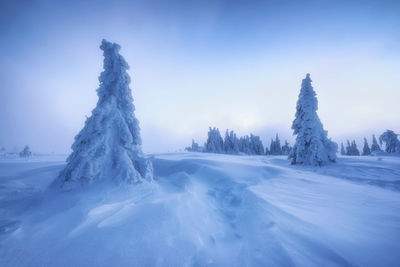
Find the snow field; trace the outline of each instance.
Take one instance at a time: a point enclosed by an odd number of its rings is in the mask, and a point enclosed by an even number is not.
[[[339,162],[322,168],[290,166],[284,156],[238,156],[201,153],[173,153],[154,155],[153,161],[155,181],[132,185],[110,181],[71,191],[48,189],[50,185],[65,165],[60,158],[29,161],[0,161],[0,266],[396,266],[400,260],[399,252],[400,222],[400,158],[383,156],[381,161],[374,157],[340,157]]]

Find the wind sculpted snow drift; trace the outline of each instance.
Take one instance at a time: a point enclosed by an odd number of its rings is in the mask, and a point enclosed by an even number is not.
[[[380,161],[375,157],[340,157],[336,164],[319,168],[289,165],[285,156],[238,156],[201,153],[154,154],[155,183],[139,183],[135,186],[109,186],[102,184],[66,192],[46,189],[64,165],[62,158],[37,158],[0,161],[0,267],[16,266],[398,266],[400,246],[400,157],[382,157]]]

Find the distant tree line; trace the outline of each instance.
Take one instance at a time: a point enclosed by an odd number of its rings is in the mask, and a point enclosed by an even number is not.
[[[378,152],[382,152],[381,146],[385,146],[384,152],[389,153],[400,153],[400,142],[398,138],[398,134],[394,133],[395,132],[391,130],[387,130],[379,136],[379,145],[375,136],[376,135],[372,135],[372,143],[370,148],[367,139],[368,138],[364,138],[363,148],[361,154],[357,147],[355,140],[354,139],[351,143],[348,139],[347,141],[346,149],[343,144],[341,142],[341,155],[354,156],[360,156],[360,155],[364,156],[376,154]]]
[[[25,146],[18,154],[21,158],[27,158],[31,156],[32,154],[32,153],[29,146]],[[8,155],[15,155],[17,154],[16,150],[15,152],[7,152],[7,150],[3,147],[1,147],[0,150],[0,157],[6,157]]]
[[[318,102],[314,89],[311,83],[310,73],[302,81],[301,87],[296,107],[295,119],[292,124],[293,133],[296,137],[293,148],[286,142],[282,147],[278,135],[271,142],[270,146],[264,147],[259,137],[252,134],[241,137],[239,137],[232,131],[226,131],[225,138],[222,137],[218,129],[210,127],[207,140],[203,147],[200,147],[193,139],[191,147],[187,147],[186,150],[191,151],[233,154],[266,155],[287,155],[292,164],[297,164],[317,166],[321,166],[336,162],[338,149],[338,145],[328,137],[328,133],[324,128],[317,114]],[[364,138],[364,145],[361,154],[355,141],[348,141],[345,148],[342,142],[340,149],[340,154],[352,156],[376,154],[378,151],[382,151],[380,147],[384,144],[386,153],[400,153],[400,142],[397,134],[390,130],[388,130],[379,136],[379,145],[374,135],[373,136],[371,148],[369,146],[366,138]]]
[[[260,137],[252,134],[239,137],[232,131],[226,130],[224,139],[222,137],[218,128],[215,127],[211,128],[210,126],[208,133],[208,137],[203,147],[199,146],[199,144],[192,140],[192,144],[190,147],[186,147],[185,150],[195,152],[221,153],[222,154],[236,154],[259,155],[289,155],[292,148],[286,140],[282,147],[277,133],[275,139],[271,139],[270,147],[264,146]]]
[[[251,134],[240,137],[237,137],[236,132],[227,130],[223,139],[218,128],[211,128],[210,126],[207,140],[203,147],[193,140],[191,146],[185,148],[186,151],[215,153],[228,154],[266,155],[289,155],[292,150],[292,148],[289,143],[285,140],[284,145],[281,146],[280,140],[277,133],[275,139],[271,139],[270,146],[264,146],[259,136]],[[342,142],[341,145],[340,154],[350,156],[361,156],[373,155],[378,152],[395,153],[400,153],[400,141],[398,138],[399,135],[390,130],[388,130],[379,136],[379,144],[374,134],[372,136],[372,142],[370,147],[366,137],[364,137],[363,147],[361,151],[358,148],[355,140],[350,141],[348,139],[345,147]],[[384,150],[380,148],[384,145]]]

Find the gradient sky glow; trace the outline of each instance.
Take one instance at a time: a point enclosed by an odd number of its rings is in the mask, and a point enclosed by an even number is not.
[[[174,151],[189,145],[192,137],[203,144],[209,126],[218,126],[223,133],[227,127],[241,135],[252,132],[268,140],[278,132],[283,139],[293,140],[291,126],[301,82],[306,73],[310,72],[319,102],[319,117],[335,142],[356,138],[360,146],[363,137],[381,133],[388,128],[400,134],[400,1],[216,1],[50,1],[0,1],[0,145],[10,150],[29,144],[37,152],[69,152],[74,137],[83,126],[85,116],[89,116],[97,101],[98,76],[102,70],[102,55],[99,45],[103,38],[122,45],[121,53],[129,64],[136,115],[140,121],[144,152]]]

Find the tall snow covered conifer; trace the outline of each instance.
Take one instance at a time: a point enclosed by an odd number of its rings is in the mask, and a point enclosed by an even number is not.
[[[271,137],[270,147],[269,151],[271,155],[275,155],[275,143],[273,139]]]
[[[239,147],[238,140],[236,134],[232,131],[229,132],[228,128],[226,131],[224,142],[224,149],[225,153],[230,154],[238,154],[239,152]]]
[[[349,140],[347,140],[346,153],[346,155],[350,156],[353,155],[352,149],[352,145],[351,147]]]
[[[214,128],[209,127],[208,138],[204,146],[204,150],[205,152],[218,153],[224,153],[224,142],[221,136],[219,129],[214,127]]]
[[[317,114],[318,105],[317,101],[316,94],[311,84],[312,81],[309,74],[307,74],[305,79],[303,79],[296,110],[295,119],[293,122],[292,127],[296,136],[296,141],[292,150],[289,156],[292,164],[317,165],[321,166],[331,162],[336,162],[337,144],[327,138],[327,131],[324,130],[321,122]]]
[[[371,150],[370,149],[366,138],[364,136],[364,142],[362,155],[364,156],[369,155],[371,154]]]
[[[233,146],[232,150],[234,154],[238,154],[239,152],[239,139],[238,139],[236,134],[232,131],[230,133],[230,137],[232,141],[233,145]]]
[[[259,136],[254,136],[252,133],[250,136],[250,148],[251,154],[259,155],[263,155],[264,153],[264,147],[262,142]]]
[[[344,148],[343,143],[341,143],[341,150],[340,151],[341,155],[346,155],[346,152]]]
[[[240,152],[247,154],[252,154],[252,153],[250,145],[250,139],[248,135],[244,135],[246,136],[240,137],[239,142],[239,148]]]
[[[357,145],[354,139],[351,144],[351,155],[356,156],[360,156],[360,153],[357,147]]]
[[[359,156],[360,154],[360,153],[357,147],[355,140],[353,140],[350,144],[349,140],[347,140],[346,153],[346,155],[351,156]]]
[[[78,184],[85,184],[100,180],[111,179],[132,183],[136,183],[146,180],[152,180],[153,171],[151,162],[144,158],[141,148],[141,141],[139,123],[134,114],[135,109],[131,92],[129,86],[130,78],[127,72],[129,65],[119,53],[120,45],[103,40],[100,47],[103,51],[104,59],[104,69],[99,78],[100,85],[97,91],[99,99],[96,106],[91,115],[86,121],[84,127],[75,138],[72,148],[73,152],[68,158],[66,166],[59,176],[59,181],[62,187],[66,186],[71,187]]]
[[[282,147],[282,155],[289,155],[291,150],[291,148],[288,142],[286,141],[288,140],[285,140],[284,145]]]
[[[397,136],[398,136],[394,131],[390,130],[386,130],[381,136],[380,134],[379,140],[381,144],[385,143],[385,151],[388,153],[396,153],[394,152],[400,153],[400,141],[399,141]]]
[[[282,150],[279,137],[278,138],[278,134],[276,134],[275,142],[276,154],[278,155],[282,155]]]
[[[275,140],[271,139],[270,149],[270,153],[273,155],[282,155],[282,149],[280,144],[280,140],[278,136],[278,134],[276,134],[276,136]]]
[[[380,151],[381,151],[381,149],[378,143],[374,134],[372,135],[372,139],[371,152]]]
[[[228,154],[232,153],[231,152],[231,150],[233,146],[232,140],[233,141],[230,137],[229,130],[227,129],[225,134],[224,143],[224,151]]]

